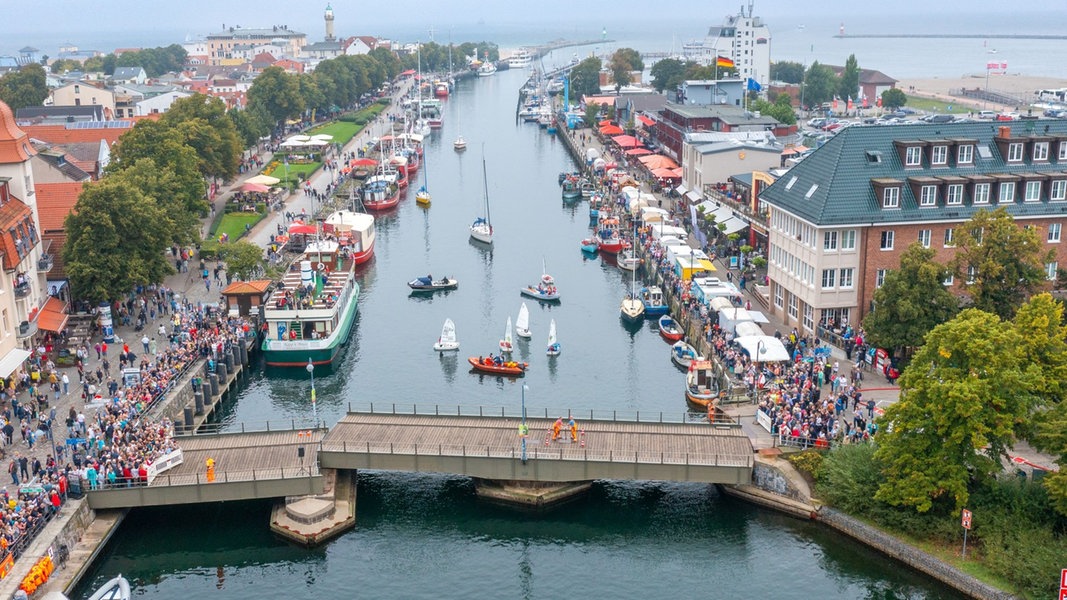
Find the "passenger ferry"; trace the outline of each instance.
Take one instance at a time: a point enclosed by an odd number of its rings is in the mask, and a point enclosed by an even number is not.
[[[522,68],[530,65],[533,59],[532,53],[526,48],[520,48],[508,58],[508,63],[509,69]]]

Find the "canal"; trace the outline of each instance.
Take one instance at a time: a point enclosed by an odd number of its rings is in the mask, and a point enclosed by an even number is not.
[[[618,482],[597,483],[589,496],[543,516],[524,515],[478,503],[469,480],[449,477],[378,473],[360,475],[356,530],[310,552],[274,539],[268,532],[269,503],[242,503],[134,511],[82,583],[81,596],[118,572],[130,578],[138,595],[168,600],[203,595],[229,600],[269,597],[547,598],[562,595],[648,597],[668,593],[678,597],[959,598],[955,593],[819,526],[760,510],[721,496],[708,486]],[[566,409],[670,414],[676,419],[685,412],[684,375],[669,361],[669,349],[650,323],[628,330],[619,320],[619,302],[630,286],[630,275],[604,260],[582,256],[578,242],[588,234],[588,205],[563,206],[556,175],[574,168],[561,142],[533,125],[515,121],[515,105],[525,72],[503,71],[491,77],[463,80],[444,105],[445,127],[427,140],[425,174],[434,201],[428,210],[415,206],[413,189],[394,212],[379,216],[375,258],[362,270],[359,314],[351,340],[335,367],[316,369],[317,418],[331,425],[352,405],[518,406],[524,382],[527,407],[561,413]],[[257,370],[220,417],[225,428],[267,420],[305,420],[311,417],[309,376],[303,369]],[[514,319],[522,302],[518,289],[539,279],[543,266],[556,278],[563,300],[556,306],[530,301],[532,341],[516,340],[517,355],[531,364],[525,381],[472,375],[465,357],[495,352],[509,315]],[[483,212],[483,159],[496,239],[491,249],[468,240],[468,225]],[[459,290],[429,297],[410,294],[406,281],[425,274],[458,278]],[[461,346],[459,355],[439,356],[431,348],[446,317],[455,321]],[[563,354],[551,360],[544,356],[550,318],[556,321]],[[459,154],[451,145],[457,135],[465,136],[469,149]]]

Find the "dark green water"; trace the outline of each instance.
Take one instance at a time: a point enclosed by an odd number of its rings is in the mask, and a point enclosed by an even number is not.
[[[243,503],[134,511],[94,567],[77,599],[118,572],[130,577],[139,596],[174,600],[207,596],[224,600],[264,598],[671,598],[956,599],[956,594],[863,547],[817,526],[718,497],[713,488],[701,485],[597,483],[588,497],[544,516],[525,515],[478,503],[466,479],[386,473],[360,476],[356,529],[321,548],[308,551],[275,539],[268,531],[269,503]],[[629,276],[604,260],[583,258],[577,242],[588,235],[587,205],[563,206],[556,174],[574,168],[561,143],[534,126],[514,122],[515,104],[525,73],[501,72],[492,77],[462,82],[445,106],[445,127],[426,144],[432,207],[421,210],[410,197],[395,212],[379,217],[375,259],[363,270],[359,315],[350,343],[336,368],[316,370],[319,418],[333,424],[351,403],[487,406],[518,406],[521,393],[519,382],[470,374],[464,357],[495,351],[508,315],[516,316],[521,302],[519,288],[538,279],[544,260],[564,295],[559,306],[542,306],[528,299],[534,340],[516,340],[519,356],[529,361],[527,405],[536,408],[682,414],[684,375],[669,363],[669,349],[650,324],[630,331],[619,322],[619,302],[630,286]],[[231,429],[248,422],[303,420],[310,417],[308,374],[301,368],[255,372],[220,417]],[[468,241],[468,226],[482,211],[482,148],[484,144],[496,241],[492,251]],[[406,280],[428,273],[459,278],[459,291],[428,298],[409,295]],[[430,349],[446,316],[454,319],[462,346],[459,356],[439,357]],[[551,362],[543,355],[549,317],[556,319],[564,354]],[[450,142],[461,133],[470,143],[466,154],[455,153]]]

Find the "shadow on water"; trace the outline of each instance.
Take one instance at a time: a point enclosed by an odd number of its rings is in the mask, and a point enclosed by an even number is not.
[[[454,382],[458,370],[458,366],[460,359],[458,351],[450,351],[448,352],[438,352],[442,370],[445,376],[445,380],[450,384]]]

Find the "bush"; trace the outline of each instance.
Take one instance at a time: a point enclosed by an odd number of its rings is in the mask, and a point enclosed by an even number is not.
[[[869,514],[874,496],[883,480],[881,469],[874,456],[875,444],[851,444],[837,446],[826,454],[818,470],[817,477],[819,494],[832,505],[848,513],[859,515]]]
[[[786,456],[786,459],[799,471],[806,473],[814,478],[818,476],[818,471],[824,460],[824,456],[821,451],[811,450],[793,454]]]
[[[219,259],[218,258],[219,245],[217,241],[210,239],[201,242],[201,246],[199,252],[200,259],[207,261]]]
[[[1054,597],[1056,586],[1055,572],[1063,567],[1062,559],[1067,555],[1067,540],[1045,528],[1032,526],[1008,520],[1002,520],[985,527],[981,537],[984,555],[983,562],[995,573],[1036,597]]]
[[[265,202],[257,202],[254,206],[256,212],[263,214],[267,214],[267,206]]]
[[[359,117],[354,113],[347,113],[340,115],[337,120],[345,122],[351,122],[355,123],[360,124]]]

